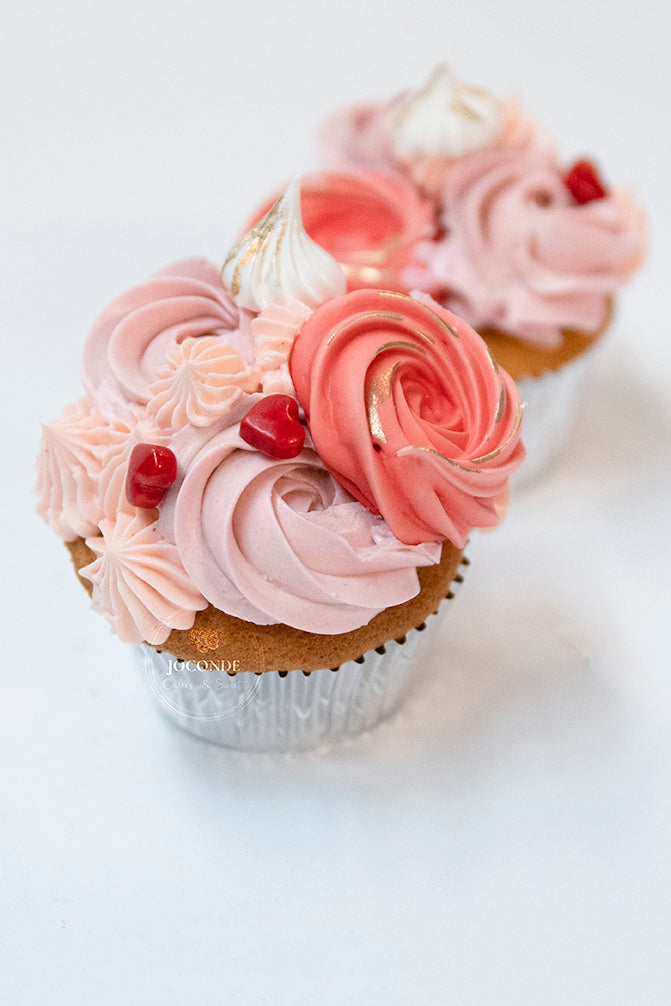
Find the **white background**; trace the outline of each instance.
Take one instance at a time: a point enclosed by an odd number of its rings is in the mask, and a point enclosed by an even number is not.
[[[3,568],[0,721],[0,999],[11,1004],[327,1003],[664,1006],[670,1002],[671,861],[670,508],[671,489],[669,121],[669,5],[577,0],[447,3],[342,0],[339,4],[60,2],[15,6],[1,30],[3,461]],[[203,744],[171,729],[156,711],[126,652],[89,608],[58,540],[35,516],[30,492],[40,427],[80,394],[77,360],[95,313],[114,295],[174,258],[202,253],[220,262],[237,228],[260,198],[295,171],[314,166],[313,139],[318,120],[343,102],[419,85],[439,59],[500,94],[517,93],[557,137],[566,158],[594,152],[610,182],[635,184],[650,213],[651,247],[648,267],[626,293],[562,456],[544,482],[515,499],[507,523],[494,535],[474,537],[465,585],[449,611],[440,648],[406,708],[371,735],[329,752],[306,756],[243,756]]]

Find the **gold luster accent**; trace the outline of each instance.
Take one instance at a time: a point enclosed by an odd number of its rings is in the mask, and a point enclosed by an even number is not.
[[[394,312],[380,311],[367,311],[355,315],[341,323],[331,334],[326,341],[326,345],[329,345],[347,329],[363,320],[367,320],[373,318],[398,322],[404,322],[403,316]]]
[[[386,371],[369,380],[365,389],[365,403],[369,430],[372,437],[382,443],[387,442],[379,411],[380,405],[388,400],[391,394],[393,376],[400,364],[396,363]]]
[[[487,356],[490,364],[494,373],[499,374],[499,367],[491,353],[488,347],[486,347]]]
[[[499,455],[502,451],[504,447],[508,445],[518,432],[522,421],[523,409],[523,404],[518,402],[516,406],[516,414],[514,427],[509,435],[503,443],[498,447],[484,455],[470,460],[470,465],[480,465],[489,460]],[[412,450],[433,454],[453,466],[474,473],[479,470],[450,458],[433,448],[417,445],[413,445]]]
[[[505,446],[515,437],[519,430],[521,425],[523,413],[523,403],[517,402],[515,412],[515,423],[509,435],[503,443],[497,448],[485,455],[472,459],[472,464],[478,465],[483,463],[500,454]]]
[[[381,290],[377,292],[382,296],[400,299],[406,301],[412,301],[412,298],[405,294],[395,291]]]
[[[397,348],[405,348],[424,355],[426,351],[422,347],[406,341],[393,341],[385,344],[377,349],[375,353],[375,357],[390,349]]]
[[[457,331],[454,327],[427,305],[423,305],[450,334],[457,339],[459,339],[459,335]]]
[[[230,262],[240,255],[234,269],[230,285],[231,296],[237,296],[240,290],[240,278],[242,269],[252,261],[266,246],[278,222],[281,223],[280,239],[277,243],[274,252],[274,259],[277,259],[279,245],[286,226],[286,208],[284,202],[284,196],[280,196],[266,214],[250,231],[245,234],[232,246],[227,255],[222,268],[222,274]]]
[[[419,330],[415,330],[416,336],[424,341],[432,346],[434,344],[435,340],[426,334]]]
[[[434,455],[438,457],[442,460],[453,466],[461,469],[465,471],[474,472],[478,469],[473,469],[468,466],[448,457],[435,449],[426,446],[416,445],[412,445],[412,450],[416,452],[421,452]]]
[[[458,94],[452,99],[452,110],[457,113],[472,121],[477,122],[481,121],[481,116]]]
[[[428,305],[421,301],[417,301],[407,295],[398,292],[381,290],[379,295],[392,298],[398,298],[411,303],[417,304],[422,308],[430,312],[433,317],[458,340],[459,336],[455,328],[439,315]],[[417,334],[428,342],[432,343],[435,341],[425,334],[418,331]]]
[[[501,390],[498,406],[494,421],[496,425],[500,422],[504,415],[507,403],[507,394],[505,384],[503,384]]]

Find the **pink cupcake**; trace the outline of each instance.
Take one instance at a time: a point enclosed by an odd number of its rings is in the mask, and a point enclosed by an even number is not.
[[[495,96],[457,80],[445,67],[439,67],[424,87],[383,103],[346,109],[328,120],[322,130],[320,153],[323,164],[356,170],[378,168],[400,172],[415,185],[417,193],[433,200],[437,225],[432,235],[415,249],[412,258],[423,262],[418,270],[410,263],[402,278],[406,289],[421,288],[476,327],[502,366],[518,381],[528,408],[525,436],[529,457],[524,469],[525,479],[533,478],[558,449],[573,414],[576,396],[591,358],[590,352],[611,321],[616,294],[642,264],[645,247],[644,215],[632,191],[608,186],[591,160],[580,159],[572,165],[563,164],[547,135],[528,119],[517,102]]]
[[[45,430],[39,460],[39,512],[67,545],[77,572],[97,611],[135,652],[163,712],[185,730],[226,746],[260,750],[313,747],[366,729],[397,707],[440,620],[431,617],[462,579],[463,550],[472,529],[497,526],[506,508],[509,477],[523,459],[520,431],[522,408],[513,382],[493,361],[482,339],[466,323],[424,295],[365,289],[347,293],[344,274],[334,259],[310,239],[301,225],[299,186],[294,182],[263,219],[233,246],[221,269],[202,259],[178,261],[119,297],[96,320],[84,348],[83,375],[86,394]]]

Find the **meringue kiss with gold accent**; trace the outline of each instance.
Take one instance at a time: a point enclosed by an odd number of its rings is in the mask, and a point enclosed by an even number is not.
[[[346,288],[345,276],[333,257],[310,238],[303,227],[300,196],[300,178],[297,176],[263,218],[234,244],[226,257],[222,271],[223,284],[241,307],[253,311],[260,311],[270,306],[298,301],[313,309],[331,298],[343,294]]]

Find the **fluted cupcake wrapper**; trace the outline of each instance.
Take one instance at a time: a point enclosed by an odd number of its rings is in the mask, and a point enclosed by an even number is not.
[[[276,751],[305,750],[331,743],[369,729],[396,709],[406,694],[442,623],[442,608],[440,616],[430,616],[426,622],[398,640],[393,640],[334,670],[322,669],[306,674],[297,669],[287,673],[267,672],[257,675],[248,672],[233,674],[217,665],[213,669],[205,656],[199,663],[181,661],[167,653],[142,645],[134,648],[152,692],[164,714],[181,728],[203,739],[226,747],[252,751]]]
[[[535,482],[557,460],[574,420],[577,406],[597,352],[597,345],[555,371],[549,371],[538,377],[528,377],[516,382],[522,400],[525,404],[522,437],[526,450],[526,460],[510,480],[513,489],[525,488]]]

